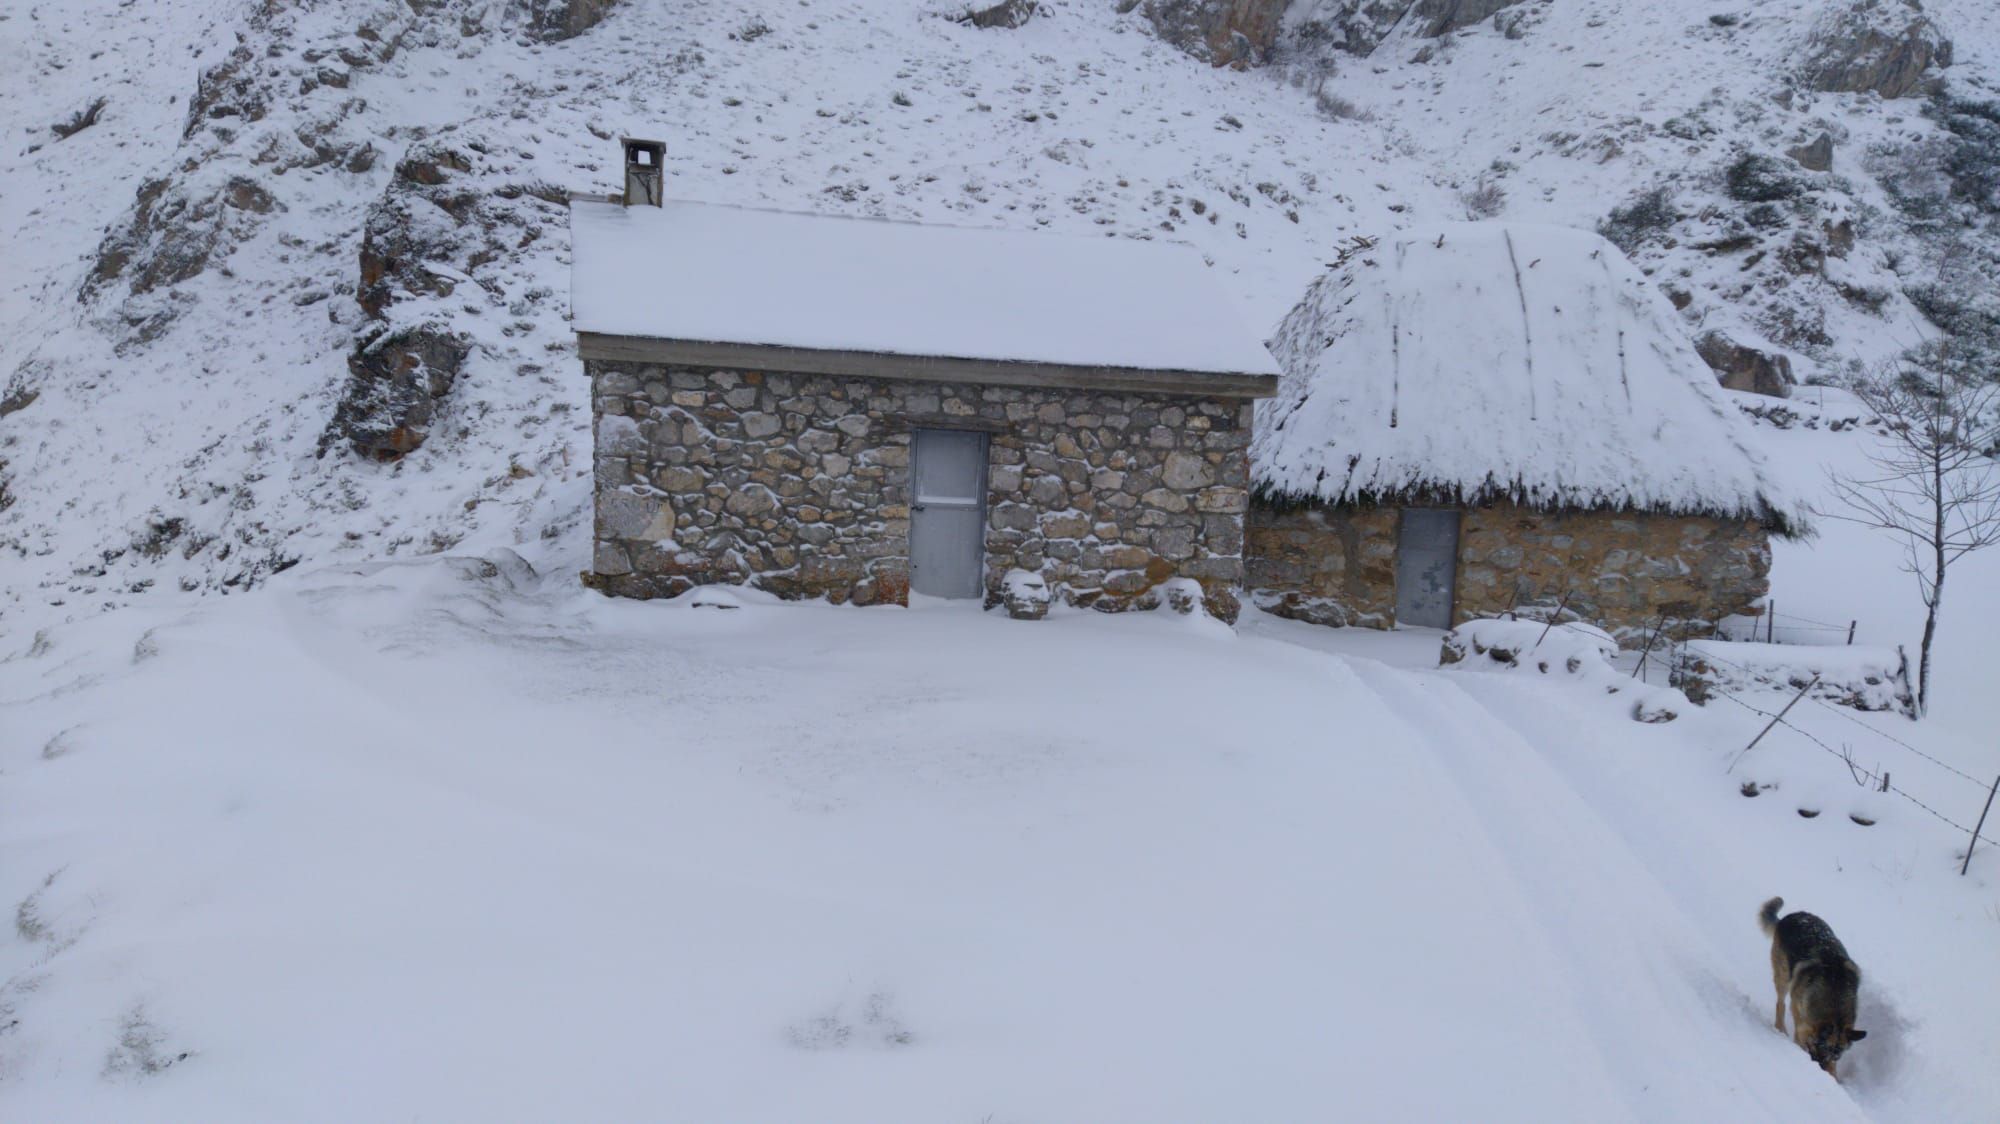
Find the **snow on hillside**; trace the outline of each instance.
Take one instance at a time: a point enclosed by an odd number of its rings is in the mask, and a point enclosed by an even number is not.
[[[38,86],[24,112],[57,120],[94,90],[111,98],[101,123],[64,141],[1,154],[13,270],[0,313],[0,372],[22,371],[40,397],[3,420],[14,505],[0,515],[0,541],[18,568],[6,594],[39,616],[131,597],[135,587],[239,588],[302,558],[372,557],[531,542],[574,526],[587,499],[588,434],[583,384],[567,338],[565,230],[474,274],[481,283],[421,304],[478,343],[426,446],[395,467],[356,461],[341,442],[316,455],[346,381],[346,354],[367,325],[353,298],[363,221],[414,142],[477,147],[484,169],[468,191],[535,182],[603,192],[618,187],[619,134],[662,137],[672,198],[1086,235],[1173,238],[1205,251],[1255,323],[1271,323],[1297,297],[1328,239],[1443,205],[1447,197],[1363,125],[1323,119],[1305,96],[1265,77],[1206,70],[1095,2],[1057,3],[1021,30],[983,32],[951,22],[927,4],[623,3],[599,26],[567,42],[526,45],[446,4],[425,18],[370,0],[285,5],[249,42],[266,50],[267,115],[252,123],[226,117],[179,144],[180,112],[158,113],[232,44],[232,24],[197,22],[192,5],[136,21],[114,0],[32,7],[8,82]],[[115,280],[93,302],[75,303],[103,231],[125,220],[139,178],[163,173],[204,183],[246,174],[270,195],[267,214],[218,204],[220,233],[207,269],[133,299]],[[335,50],[395,41],[395,53],[297,96]],[[154,23],[184,43],[182,64],[155,41]],[[88,64],[90,75],[55,96],[51,80]],[[301,131],[341,159],[293,152]],[[108,59],[156,59],[124,75]],[[114,160],[125,182],[97,178]]]
[[[1496,210],[1511,219],[1589,227],[1661,190],[1659,229],[1630,229],[1627,247],[1661,286],[1681,300],[1688,334],[1711,331],[1792,357],[1802,376],[1842,373],[1852,363],[1872,364],[1927,338],[1931,330],[1901,293],[1935,265],[1896,225],[1885,189],[1877,180],[1884,154],[1936,134],[1919,98],[1883,100],[1872,94],[1816,93],[1795,82],[1815,21],[1840,5],[1823,0],[1763,0],[1731,10],[1600,0],[1594,3],[1535,3],[1509,9],[1507,33],[1483,24],[1435,41],[1412,41],[1406,26],[1362,63],[1343,61],[1325,88],[1385,127],[1404,150],[1455,183],[1468,211]],[[1966,50],[1948,74],[1959,89],[1975,89],[1993,76],[1992,19],[1979,4],[1927,4]],[[1785,154],[1825,133],[1834,138],[1830,171],[1812,174]],[[1770,183],[1731,183],[1730,171],[1748,156]]]
[[[1770,690],[1644,725],[1600,685],[1435,667],[1437,635],[1323,630],[1252,616],[1234,637],[1169,616],[1058,615],[1033,627],[934,605],[863,612],[714,594],[738,609],[610,602],[580,590],[590,460],[586,392],[570,341],[563,190],[614,190],[620,134],[664,138],[673,199],[1192,245],[1256,322],[1274,326],[1350,238],[1478,215],[1587,228],[1659,190],[1666,201],[1627,239],[1691,337],[1716,329],[1821,375],[1888,355],[1927,333],[1903,293],[1936,266],[1889,214],[1880,155],[1937,138],[1918,102],[1783,92],[1815,0],[1754,0],[1722,13],[1628,0],[1526,4],[1433,42],[1395,36],[1372,56],[1211,71],[1105,0],[1051,0],[1016,30],[961,27],[938,0],[625,1],[579,37],[549,41],[512,4],[482,0],[33,0],[0,10],[0,90],[19,129],[0,152],[0,833],[0,1116],[25,1119],[597,1118],[1031,1120],[1289,1118],[1986,1120],[1998,1102],[2000,847],[1955,876],[1966,837],[1905,800],[1862,794],[1837,750],[1958,822],[1977,815],[1977,779],[2000,771],[1991,641],[2000,620],[2000,555],[1956,570],[1925,722],[1806,706],[1733,769],[1729,763],[1785,696]],[[1827,916],[1865,969],[1863,1042],[1836,1087],[1770,1027],[1769,967],[1752,912],[1771,893]],[[1885,648],[1913,642],[1921,612],[1887,540],[1824,518],[1815,542],[1774,544],[1778,612]],[[391,464],[355,456],[338,428],[356,346],[428,325],[472,343],[419,448]],[[1785,492],[1812,500],[1874,440],[1838,393],[1811,387],[1752,430]],[[1741,154],[1772,158],[1824,131],[1836,139],[1829,173],[1785,172],[1779,222],[1730,194]],[[1976,90],[2000,68],[2000,13],[1973,0],[1928,3],[1957,45],[1951,82]],[[393,269],[361,276],[374,235]]]
[[[1819,0],[1764,0],[1729,18],[1642,3],[1525,4],[1434,41],[1395,36],[1369,56],[1213,71],[1155,37],[1141,13],[1092,0],[1050,0],[1021,28],[977,30],[935,0],[771,5],[624,0],[579,37],[543,42],[512,3],[451,0],[414,9],[389,0],[206,3],[63,0],[0,12],[1,89],[23,130],[0,159],[0,250],[14,267],[0,283],[0,546],[13,568],[3,610],[22,626],[177,587],[237,591],[297,563],[533,543],[574,529],[587,499],[585,402],[565,320],[566,226],[556,211],[468,204],[482,196],[616,187],[619,134],[667,140],[669,195],[690,200],[1058,233],[1170,239],[1197,247],[1254,324],[1274,325],[1346,237],[1478,214],[1589,227],[1664,184],[1674,213],[1633,234],[1639,262],[1685,307],[1684,328],[1789,355],[1801,376],[1840,370],[1922,340],[1929,331],[1901,295],[1931,264],[1888,220],[1875,150],[1937,135],[1918,100],[1783,92]],[[355,456],[341,433],[351,350],[423,320],[468,341],[464,368],[436,403],[424,445],[393,466]],[[1782,222],[1730,197],[1726,171],[1745,152],[1768,160],[1824,129],[1838,138],[1830,174],[1785,174]],[[1932,6],[1957,43],[1953,87],[1976,91],[1995,66],[1995,16],[1957,0]],[[386,279],[397,307],[377,319],[357,260],[376,221],[418,257]],[[96,123],[60,140],[52,131],[103,97]],[[457,154],[467,171],[418,160],[437,149]],[[406,175],[444,180],[442,200]]]
[[[1033,626],[945,604],[863,611],[740,598],[737,610],[612,601],[578,590],[559,558],[544,577],[501,555],[295,570],[254,595],[111,613],[6,651],[0,693],[10,710],[0,900],[20,905],[0,949],[0,1091],[21,1119],[648,1118],[702,1120],[1492,1119],[1979,1120],[1996,1100],[1992,851],[1957,879],[1954,837],[1920,816],[1799,819],[1780,792],[1745,801],[1725,766],[1758,720],[1726,709],[1643,726],[1601,689],[1465,671],[1409,671],[1367,657],[1376,634],[1256,618],[1241,636],[1170,614],[1062,613]],[[1770,971],[1752,913],[1772,893],[1829,917],[1865,970],[1862,1042],[1838,1087],[1770,1025]],[[1758,766],[1789,769],[1780,744]]]

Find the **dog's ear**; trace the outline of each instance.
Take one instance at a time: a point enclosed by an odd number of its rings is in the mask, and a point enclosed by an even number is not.
[[[1854,1029],[1849,1032],[1849,1042],[1860,1041],[1868,1036],[1866,1030]]]

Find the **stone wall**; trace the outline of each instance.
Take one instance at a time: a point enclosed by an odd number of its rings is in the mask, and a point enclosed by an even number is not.
[[[1007,573],[1016,568],[1040,574],[1057,598],[1108,610],[1158,605],[1158,585],[1175,576],[1198,580],[1212,614],[1233,620],[1241,581],[1251,407],[1245,400],[656,366],[590,359],[596,427],[596,534],[591,585],[611,593],[639,597],[672,596],[698,584],[747,582],[783,595],[865,604],[907,601],[911,435],[916,428],[975,430],[989,433],[985,587],[988,606],[1001,602]]]
[[[1748,611],[1768,590],[1770,551],[1767,533],[1751,521],[1606,511],[1547,512],[1499,503],[1463,510],[1454,600],[1455,620],[1495,615],[1520,606],[1553,605],[1568,593],[1570,610],[1631,645],[1641,644],[1658,620],[1675,636],[1706,634],[1722,616]],[[1247,584],[1256,603],[1280,615],[1325,624],[1388,628],[1394,624],[1397,509],[1390,507],[1279,506],[1258,502],[1249,513]]]

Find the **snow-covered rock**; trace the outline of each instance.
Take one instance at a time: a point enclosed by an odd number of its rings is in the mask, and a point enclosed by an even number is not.
[[[1470,27],[1523,2],[1519,0],[1293,0],[1286,14],[1286,32],[1292,41],[1305,50],[1324,44],[1361,56],[1369,55],[1392,34],[1405,33],[1416,38],[1433,39]]]
[[[1697,352],[1714,372],[1720,385],[1727,389],[1780,398],[1789,397],[1796,382],[1789,359],[1783,355],[1740,344],[1721,332],[1707,332],[1695,340]]]
[[[1909,661],[1900,649],[1860,645],[1810,645],[1702,640],[1689,640],[1673,656],[1673,680],[1691,699],[1703,704],[1720,692],[1738,694],[1753,686],[1785,692],[1807,690],[1814,697],[1862,711],[1892,711],[1915,717]]]
[[[490,155],[494,146],[475,137],[449,134],[412,150],[397,163],[389,185],[370,210],[365,223],[355,300],[367,317],[348,361],[350,380],[320,443],[321,453],[343,439],[363,456],[386,461],[408,455],[423,444],[476,343],[464,320],[481,308],[496,316],[533,309],[554,297],[546,284],[512,284],[563,231],[568,192],[553,185],[510,178],[506,164]]]
[[[1004,609],[1011,618],[1019,620],[1039,620],[1047,615],[1051,598],[1048,584],[1041,574],[1020,569],[1012,569],[1005,575],[1002,591]]]
[[[1619,642],[1601,629],[1582,621],[1550,622],[1496,618],[1467,621],[1444,634],[1438,665],[1465,671],[1509,671],[1574,680],[1598,691],[1630,699],[1628,713],[1634,721],[1654,725],[1675,720],[1686,707],[1687,699],[1679,691],[1651,686],[1618,672],[1611,663],[1619,655]]]
[[[1278,36],[1290,0],[1144,0],[1142,12],[1159,38],[1214,66],[1250,66],[1263,62]],[[1126,3],[1120,7],[1128,10],[1134,4]]]
[[[1935,71],[1952,65],[1953,43],[1924,11],[1919,0],[1845,0],[1826,11],[1807,34],[1799,70],[1801,79],[1813,89],[1830,92],[1874,92],[1885,98],[1900,98],[1927,90],[1935,79]]]

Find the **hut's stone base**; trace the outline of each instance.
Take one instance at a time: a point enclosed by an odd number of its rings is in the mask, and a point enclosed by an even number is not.
[[[702,583],[748,583],[787,597],[860,604],[905,603],[908,595],[911,433],[916,428],[975,430],[989,433],[985,585],[988,607],[1004,600],[1007,573],[1016,568],[1041,575],[1051,593],[1067,602],[1109,610],[1157,606],[1161,582],[1180,576],[1200,582],[1211,614],[1233,621],[1241,585],[1251,407],[1244,400],[722,370],[589,360],[596,424],[596,523],[591,586],[625,597],[673,596]]]
[[[1454,599],[1455,621],[1493,615],[1525,605],[1552,605],[1568,594],[1568,609],[1632,645],[1640,644],[1659,622],[1673,636],[1706,634],[1721,617],[1746,611],[1769,590],[1770,544],[1763,529],[1751,521],[1605,511],[1545,512],[1503,503],[1463,510]],[[1276,506],[1260,502],[1252,505],[1247,524],[1247,585],[1256,604],[1280,615],[1321,624],[1390,628],[1395,622],[1398,509],[1391,507]]]

